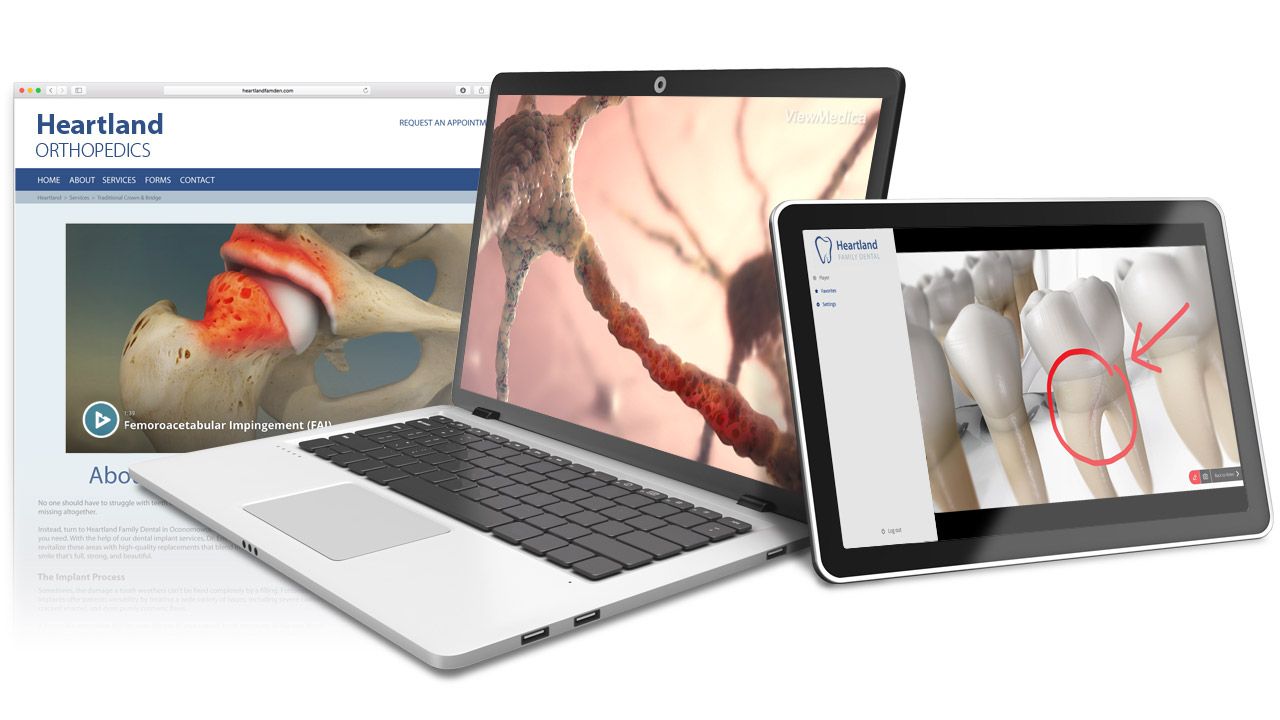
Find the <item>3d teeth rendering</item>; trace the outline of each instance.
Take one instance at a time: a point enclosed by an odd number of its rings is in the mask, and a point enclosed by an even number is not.
[[[1220,362],[1221,350],[1213,302],[1207,281],[1194,265],[1205,263],[1203,251],[1195,247],[1199,257],[1180,257],[1161,252],[1150,252],[1133,261],[1121,260],[1116,269],[1118,295],[1125,319],[1136,332],[1141,323],[1139,345],[1144,344],[1179,312],[1184,304],[1189,304],[1187,311],[1145,352],[1145,359],[1161,369],[1155,375],[1157,387],[1167,414],[1179,436],[1203,469],[1222,467],[1221,439],[1233,461],[1237,459],[1233,419],[1226,397],[1226,378]],[[1210,387],[1220,400],[1210,401]]]
[[[970,390],[982,413],[1017,501],[1023,505],[1047,502],[1048,498],[1039,456],[1022,396],[1022,378],[1019,354],[1019,341],[1012,323],[989,307],[974,303],[960,311],[944,340],[945,353],[953,369]]]
[[[937,339],[941,342],[957,316],[964,307],[974,302],[974,285],[970,274],[967,270],[953,271],[947,268],[932,276],[922,289],[926,297],[932,328]]]
[[[1210,330],[1201,340],[1201,350],[1206,363],[1205,386],[1216,431],[1229,459],[1238,463],[1239,457],[1234,425],[1226,379],[1226,373],[1219,327],[1214,321]],[[1174,250],[1174,255],[1187,277],[1191,279],[1194,287],[1203,288],[1206,301],[1213,302],[1208,290],[1211,286],[1205,249],[1194,247],[1181,247]]]
[[[1022,356],[1021,324],[1015,290],[1013,268],[1009,258],[1000,252],[989,251],[982,253],[974,262],[971,255],[965,262],[972,262],[972,273],[974,285],[975,301],[1006,317],[1013,325],[1018,346],[1018,357]]]
[[[1016,303],[1019,314],[1025,305],[1028,298],[1039,287],[1034,272],[1034,263],[1037,251],[1031,250],[1013,250],[1004,252],[1011,264],[1013,272]]]
[[[1093,276],[1076,279],[1067,288],[1074,298],[1100,349],[1102,356],[1112,365],[1125,369],[1124,322],[1116,292],[1110,283]],[[1123,447],[1134,434],[1133,426],[1138,425],[1134,447],[1124,458],[1141,491],[1150,494],[1153,490],[1152,474],[1141,428],[1126,397],[1125,383],[1118,375],[1112,374],[1107,377],[1106,393],[1110,404],[1106,405],[1105,416],[1119,445]]]
[[[908,322],[909,342],[913,365],[917,400],[919,406],[925,453],[933,499],[938,509],[943,512],[977,509],[979,505],[958,431],[948,366],[942,348],[927,327]]]
[[[920,288],[903,284],[902,290],[905,313],[908,324],[930,329],[930,315],[926,297]]]

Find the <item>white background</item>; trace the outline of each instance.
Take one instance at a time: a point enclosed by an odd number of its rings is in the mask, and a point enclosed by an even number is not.
[[[943,4],[925,9],[906,3],[747,6],[714,4],[523,3],[511,10],[494,3],[343,4],[335,12],[310,3],[173,4],[142,1],[129,3],[13,4],[5,12],[2,80],[333,81],[474,79],[509,70],[891,65],[907,74],[908,88],[891,191],[893,197],[1213,196],[1225,207],[1262,428],[1276,428],[1280,383],[1269,370],[1280,350],[1274,321],[1279,147],[1275,8],[1266,4],[1204,3]],[[803,558],[793,558],[458,674],[435,673],[333,611],[320,633],[176,629],[119,635],[69,631],[54,639],[4,641],[0,702],[6,717],[321,717],[392,712],[439,716],[555,715],[696,716],[808,715],[826,710],[857,717],[1256,716],[1275,714],[1279,540],[1259,541],[836,587],[822,585]],[[4,292],[3,338],[12,339],[12,299]],[[10,136],[11,103],[5,104],[3,135]],[[1264,444],[1275,458],[1280,449],[1264,432]],[[7,198],[12,176],[5,173],[0,190]],[[7,527],[0,556],[9,563]],[[0,517],[11,517],[6,491]],[[0,354],[8,376],[12,352]]]

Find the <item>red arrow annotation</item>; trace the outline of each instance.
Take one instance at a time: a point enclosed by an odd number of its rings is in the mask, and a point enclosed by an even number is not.
[[[1152,347],[1190,308],[1190,303],[1186,302],[1181,308],[1171,319],[1144,344],[1139,345],[1142,331],[1142,323],[1138,322],[1135,328],[1134,342],[1131,351],[1131,360],[1147,369],[1157,373],[1162,372],[1162,368],[1141,358],[1143,354],[1149,351]]]

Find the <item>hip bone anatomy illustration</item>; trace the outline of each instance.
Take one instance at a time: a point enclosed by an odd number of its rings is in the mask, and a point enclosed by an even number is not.
[[[185,451],[249,439],[255,432],[243,429],[263,412],[280,422],[345,421],[421,407],[447,396],[458,342],[460,302],[465,281],[471,228],[465,225],[238,225],[220,251],[227,270],[210,281],[203,318],[182,318],[171,301],[160,300],[141,312],[125,339],[119,374],[121,398],[157,451]],[[422,347],[419,365],[401,381],[339,397],[327,397],[317,384],[315,363],[322,355],[340,371],[347,369],[343,346],[350,340],[381,333],[411,333]],[[384,267],[399,267],[413,260],[429,260],[436,266],[436,285],[428,301],[374,273]],[[190,429],[191,421],[214,423],[218,426]]]
[[[1073,278],[1060,289],[1040,289],[1033,268],[1039,251],[996,251],[966,258],[965,267],[929,273],[902,289],[934,503],[941,512],[982,507],[958,432],[957,413],[974,404],[1017,505],[1056,501],[1047,484],[1043,458],[1069,454],[1090,498],[1116,498],[1115,467],[1126,467],[1139,493],[1158,492],[1140,416],[1153,418],[1162,408],[1173,431],[1160,444],[1180,441],[1201,469],[1238,461],[1224,362],[1204,250],[1196,246],[1155,250],[1135,250],[1116,264],[1114,284],[1093,276]],[[1148,367],[1161,401],[1155,407],[1137,402],[1132,385],[1147,379]],[[1104,420],[1119,451],[1109,455],[1104,449]],[[1130,353],[1125,323],[1137,338]],[[1053,431],[1032,432],[1035,425],[1048,425]]]

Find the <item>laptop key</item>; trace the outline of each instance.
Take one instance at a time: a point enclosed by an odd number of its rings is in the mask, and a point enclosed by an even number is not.
[[[527,450],[529,446],[515,441],[510,441],[506,443],[506,447],[519,451],[523,451]]]
[[[693,504],[687,501],[671,497],[666,497],[662,502],[675,508],[678,510],[688,510],[694,507]]]
[[[617,562],[603,557],[592,557],[572,565],[573,571],[577,574],[593,581],[601,580],[621,572],[623,566]]]
[[[568,466],[568,470],[569,469],[584,475],[589,474],[596,471],[592,468],[588,467],[584,465],[575,463]]]
[[[461,470],[456,473],[459,477],[463,477],[469,480],[475,481],[494,476],[489,471],[481,468],[473,467]]]
[[[494,449],[486,451],[489,455],[498,458],[502,458],[504,459],[519,454],[519,451],[504,447],[498,447]]]
[[[542,513],[539,509],[522,503],[517,502],[515,505],[502,509],[502,512],[518,520],[526,520],[531,517],[534,517]]]
[[[478,484],[496,490],[509,486],[514,484],[512,480],[498,476],[487,476],[477,480]]]
[[[388,485],[392,490],[465,523],[486,531],[498,526],[512,522],[509,516],[415,477],[394,480]]]
[[[728,527],[715,522],[711,522],[692,528],[693,531],[705,535],[713,542],[718,542],[733,536],[737,532]]]
[[[539,491],[553,494],[562,490],[568,489],[569,486],[557,480],[548,479],[533,484],[532,487]]]
[[[652,555],[636,548],[600,534],[590,533],[573,539],[573,543],[594,553],[608,558],[617,562],[627,569],[633,569],[649,563],[654,559]]]
[[[542,473],[553,472],[560,469],[557,465],[545,461],[541,461],[525,467],[525,470],[536,473]]]
[[[649,498],[637,493],[619,497],[615,499],[615,503],[635,509],[651,504],[653,501]]]
[[[635,528],[615,520],[606,520],[606,521],[593,526],[591,531],[610,537],[616,537],[622,534],[633,532]],[[706,538],[699,535],[699,538],[706,542]]]
[[[614,507],[614,503],[601,497],[593,496],[589,496],[585,498],[575,501],[571,501],[588,510],[599,512],[610,507]],[[562,499],[569,500],[561,495]]]
[[[547,474],[551,478],[564,482],[566,482],[580,478],[582,474],[572,470],[570,465],[570,468],[562,468]]]
[[[484,457],[487,458],[485,454],[469,449],[464,449],[450,454],[457,459],[467,461],[473,461],[476,459]]]
[[[523,549],[536,555],[542,556],[551,551],[565,547],[569,544],[564,540],[548,534],[540,534],[521,543]]]
[[[320,448],[332,446],[336,443],[328,438],[318,438],[313,440],[303,441],[298,444],[299,448],[305,451],[312,452]]]
[[[526,454],[519,454],[506,458],[506,462],[523,467],[538,463],[538,459]]]
[[[496,492],[487,488],[481,487],[476,487],[467,490],[461,491],[462,495],[472,500],[479,501],[484,501],[489,498],[497,496]],[[499,510],[502,508],[494,508]]]
[[[523,472],[521,467],[507,463],[504,463],[499,465],[489,468],[490,472],[499,475],[510,477]]]
[[[645,532],[634,531],[630,533],[618,536],[617,540],[642,550],[652,555],[659,560],[674,556],[682,551],[681,546]]]
[[[545,476],[528,470],[508,476],[513,480],[525,484],[532,485],[546,480]]]
[[[436,463],[437,467],[444,470],[452,472],[456,472],[473,467],[469,464],[461,461],[451,459],[450,461],[441,463]]]
[[[689,512],[682,512],[665,518],[666,522],[680,527],[686,529],[691,528],[697,525],[703,524],[707,521]]]
[[[595,512],[583,510],[584,511],[567,516],[566,520],[573,522],[586,527],[589,527],[607,521],[606,517]]]
[[[752,527],[749,523],[727,516],[722,516],[718,521],[719,523],[732,529],[739,533],[745,533],[750,531]]]
[[[544,531],[556,527],[566,524],[566,520],[554,515],[543,513],[530,518],[525,522]]]
[[[666,499],[667,495],[656,490],[650,489],[640,489],[637,494],[650,498],[653,501],[660,501]]]
[[[614,485],[607,485],[591,491],[594,494],[606,499],[611,500],[624,495],[630,494],[628,490]]]
[[[633,482],[619,479],[612,484],[632,492],[640,490],[641,486]]]
[[[416,459],[406,456],[398,454],[395,454],[387,457],[378,458],[386,465],[394,467],[402,467],[418,463]]]
[[[328,460],[337,455],[341,454],[346,450],[344,447],[336,445],[330,445],[330,446],[318,448],[312,451],[314,455],[322,459]]]
[[[354,463],[364,461],[370,459],[362,453],[351,452],[347,452],[332,457],[329,461],[342,467],[346,467]]]
[[[579,503],[592,497],[590,494],[575,488],[570,487],[563,490],[553,493],[556,497],[568,502]]]
[[[347,466],[348,470],[355,472],[361,475],[365,475],[369,471],[387,467],[382,461],[370,459],[365,460],[353,463]]]
[[[535,492],[521,498],[523,503],[541,508],[559,501],[555,496],[545,493]]]
[[[518,499],[522,499],[529,495],[533,495],[537,492],[526,486],[515,483],[497,489],[504,494]]]
[[[473,444],[472,442],[468,449],[480,452],[487,452],[499,446],[498,445],[488,440],[481,440]]]
[[[691,513],[702,518],[707,521],[713,521],[718,520],[721,516],[721,514],[703,507],[697,507],[688,511]]]
[[[652,531],[667,524],[661,520],[648,515],[639,515],[624,522],[635,528],[645,531]]]
[[[356,435],[368,437],[387,434],[396,433],[406,429],[406,426],[401,424],[390,424],[356,431]]]
[[[550,456],[546,458],[547,462],[553,463],[558,466],[567,466],[572,463],[567,459],[557,456]]]
[[[566,544],[565,546],[546,552],[545,557],[552,562],[563,567],[569,567],[575,563],[580,562],[588,558],[593,557],[593,553],[581,547],[574,545]]]
[[[660,519],[679,513],[680,511],[673,507],[664,503],[653,503],[639,508],[640,512],[647,514]]]
[[[701,534],[673,525],[668,525],[651,531],[653,535],[680,546],[683,550],[689,551],[709,544],[709,538]]]
[[[641,514],[637,511],[630,508],[614,505],[616,506],[600,511],[605,516],[618,521],[625,521]]]
[[[488,469],[498,465],[503,464],[501,460],[487,456],[476,458],[468,461],[477,466]]]
[[[574,514],[581,511],[581,508],[572,503],[561,501],[545,506],[544,511],[563,517]]]
[[[418,445],[414,440],[407,440],[401,439],[386,444],[386,447],[398,451],[412,448]]]
[[[548,457],[550,453],[540,450],[531,448],[525,453],[536,458],[542,459]]]
[[[551,533],[566,540],[572,541],[577,538],[590,535],[590,530],[579,525],[571,523],[567,523],[550,529]]]
[[[570,485],[584,491],[589,491],[606,486],[606,483],[589,477],[583,477],[569,482]]]
[[[440,483],[438,487],[454,492],[458,492],[477,487],[476,483],[470,481],[462,478],[455,477],[451,479]]]
[[[492,531],[495,536],[511,544],[519,544],[529,539],[542,534],[540,530],[523,522],[518,521],[496,527]]]
[[[413,475],[424,475],[441,472],[431,465],[426,463],[416,462],[413,464],[402,466],[402,470],[407,473]]]
[[[398,468],[392,467],[385,467],[378,469],[372,470],[365,474],[366,478],[385,486],[390,481],[410,476]]]
[[[612,483],[618,480],[616,476],[596,470],[595,472],[589,473],[589,477],[607,483]]]

